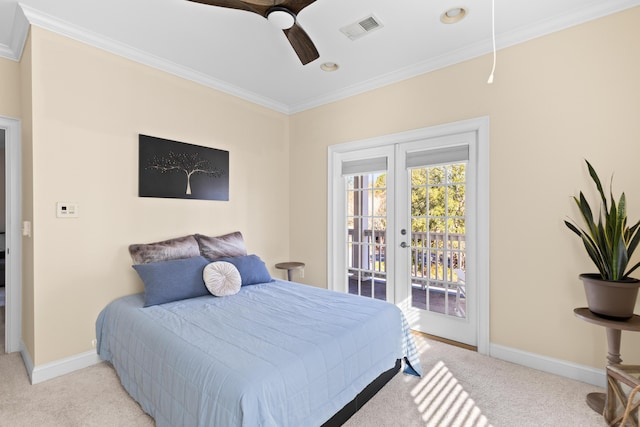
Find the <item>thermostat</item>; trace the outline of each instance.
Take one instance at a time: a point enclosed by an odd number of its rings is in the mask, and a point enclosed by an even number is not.
[[[76,203],[58,202],[57,205],[56,216],[59,218],[78,218],[78,207]]]

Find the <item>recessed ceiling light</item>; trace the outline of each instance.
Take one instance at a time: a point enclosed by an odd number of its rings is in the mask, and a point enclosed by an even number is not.
[[[337,63],[331,62],[325,62],[320,65],[320,68],[324,71],[328,72],[332,72],[337,70],[339,69],[339,65]]]
[[[447,24],[451,24],[456,23],[462,20],[466,15],[466,9],[462,7],[456,7],[448,10],[442,14],[440,18],[441,22]]]

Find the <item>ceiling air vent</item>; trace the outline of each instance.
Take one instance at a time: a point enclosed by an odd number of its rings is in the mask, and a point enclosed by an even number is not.
[[[349,39],[354,40],[358,39],[367,34],[383,27],[382,23],[378,19],[372,15],[367,17],[360,20],[359,21],[341,28],[340,29],[341,32],[346,35]]]

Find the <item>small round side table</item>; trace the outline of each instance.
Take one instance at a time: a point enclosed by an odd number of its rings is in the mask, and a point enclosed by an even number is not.
[[[640,332],[640,316],[634,314],[630,319],[624,320],[614,320],[601,317],[594,314],[585,307],[573,309],[575,316],[587,322],[605,327],[608,346],[607,364],[609,365],[622,363],[620,352],[621,334],[622,330]],[[595,411],[602,414],[606,403],[606,394],[602,393],[589,393],[587,397],[587,404]]]
[[[304,269],[305,265],[305,263],[299,262],[282,262],[284,263],[279,263],[274,266],[278,269],[287,270],[287,279],[288,281],[292,281],[292,272],[295,270],[299,270]]]

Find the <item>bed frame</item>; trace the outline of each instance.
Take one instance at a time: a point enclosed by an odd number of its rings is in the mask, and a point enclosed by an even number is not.
[[[397,359],[395,366],[381,374],[363,390],[350,402],[348,403],[331,418],[321,426],[323,427],[340,427],[363,406],[385,385],[399,372],[401,365],[401,360]]]

